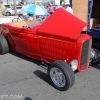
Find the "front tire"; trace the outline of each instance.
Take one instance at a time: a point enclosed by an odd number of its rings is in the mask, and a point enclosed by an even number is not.
[[[92,48],[92,59],[91,64],[96,64],[100,63],[100,45],[95,43],[93,43]]]
[[[9,48],[8,43],[4,35],[0,34],[0,54],[5,54],[9,52]]]
[[[54,62],[53,62],[48,69],[48,73],[52,82],[54,87],[59,90],[62,91],[68,90],[70,88],[74,85],[75,81],[75,77],[74,73],[70,67],[66,62],[59,60]]]
[[[10,12],[6,12],[6,16],[10,16],[12,14]]]

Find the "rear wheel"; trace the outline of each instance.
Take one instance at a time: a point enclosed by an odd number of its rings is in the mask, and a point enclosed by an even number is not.
[[[15,18],[11,21],[14,22],[21,22],[21,19],[17,18]]]
[[[5,37],[3,36],[5,35],[0,34],[0,54],[4,54],[9,52],[9,48],[8,43]]]
[[[91,63],[93,64],[97,64],[100,63],[100,45],[95,43],[93,43],[92,48],[92,59]]]
[[[53,62],[49,68],[48,69],[48,73],[52,82],[54,87],[61,91],[63,91],[67,90],[72,87],[75,81],[75,77],[74,73],[68,64],[63,61],[59,60],[54,62]]]

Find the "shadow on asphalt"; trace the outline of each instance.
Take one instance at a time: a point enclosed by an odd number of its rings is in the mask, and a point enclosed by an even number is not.
[[[46,70],[47,70],[48,66],[45,65],[44,67],[41,63],[41,61],[35,60],[26,56],[23,55],[14,51],[15,50],[10,49],[9,53],[14,56],[16,56],[22,59],[26,60],[30,62],[32,62],[36,64],[42,68]],[[33,72],[35,75],[50,85],[53,86],[51,80],[50,82],[50,77],[45,73],[39,70],[37,70]],[[25,100],[33,100],[31,98],[27,97],[26,96]]]
[[[41,61],[33,59],[29,57],[23,55],[19,53],[14,51],[15,50],[10,49],[9,53],[12,55],[20,58],[26,60],[30,62],[32,62],[38,65],[41,65]]]
[[[100,65],[93,65],[92,63],[91,67],[95,68],[99,70],[100,70]]]
[[[49,75],[39,70],[37,70],[33,72],[35,75],[47,83],[52,86],[52,81],[51,83]]]
[[[27,97],[23,100],[34,100],[32,99],[28,97]]]

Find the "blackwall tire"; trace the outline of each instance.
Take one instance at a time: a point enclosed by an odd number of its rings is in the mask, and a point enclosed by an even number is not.
[[[12,14],[10,12],[6,12],[6,16],[10,16]]]
[[[92,59],[91,64],[99,64],[100,62],[100,45],[95,43],[93,43],[92,46],[92,48],[94,52],[94,57]]]
[[[0,34],[0,54],[5,54],[9,52],[9,46],[7,41],[4,35]]]
[[[49,66],[51,67],[48,67],[48,75],[49,75],[54,87],[59,90],[62,91],[68,90],[70,88],[74,85],[75,81],[75,77],[74,73],[71,68],[66,62],[59,60],[58,60],[54,62]]]
[[[15,18],[11,21],[14,22],[21,22],[21,20],[19,18]]]

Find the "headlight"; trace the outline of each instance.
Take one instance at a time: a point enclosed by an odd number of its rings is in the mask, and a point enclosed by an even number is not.
[[[78,65],[78,61],[75,59],[76,60],[72,60],[70,63],[71,67],[73,71],[77,70]]]

